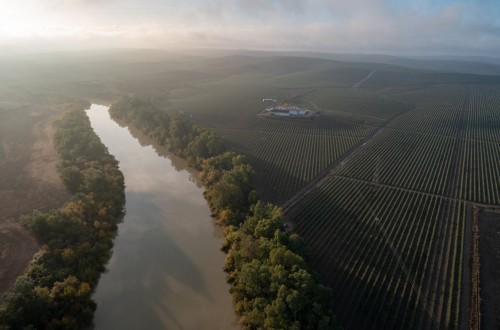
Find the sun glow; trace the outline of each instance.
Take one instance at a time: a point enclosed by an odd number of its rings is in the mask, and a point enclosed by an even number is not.
[[[77,24],[79,23],[75,16],[69,13],[63,14],[58,8],[40,4],[36,1],[22,0],[14,2],[0,0],[0,38],[7,39],[19,39],[35,37],[50,37],[65,36],[75,29],[71,23]],[[76,20],[72,23],[70,19]]]
[[[34,34],[41,32],[40,29],[44,24],[43,20],[47,16],[38,8],[34,8],[33,6],[29,6],[24,2],[14,3],[3,1],[1,3],[0,18],[0,36],[8,38],[19,38],[28,37]]]
[[[448,0],[438,6],[432,6],[430,0],[420,1],[423,5],[415,5],[413,1],[400,1],[401,5],[394,7],[394,0],[362,1],[317,0],[313,1],[242,1],[220,0],[214,1],[192,0],[186,1],[160,0],[0,0],[0,46],[32,48],[40,47],[79,48],[112,47],[144,47],[149,48],[186,46],[198,48],[244,48],[278,50],[295,49],[322,51],[394,53],[401,53],[414,55],[432,53],[456,53],[460,50],[467,53],[498,56],[500,46],[498,1],[485,1],[485,6],[476,6],[468,1],[461,1],[459,6]]]

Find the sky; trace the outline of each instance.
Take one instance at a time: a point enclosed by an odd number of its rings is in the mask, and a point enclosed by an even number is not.
[[[120,48],[199,49],[208,48],[231,49],[314,51],[340,53],[370,53],[404,55],[478,55],[499,57],[500,51],[500,1],[494,0],[318,0],[86,0],[0,0],[0,47],[14,47],[47,50]]]

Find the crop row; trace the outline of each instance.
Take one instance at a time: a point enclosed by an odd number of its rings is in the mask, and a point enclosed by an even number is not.
[[[459,115],[460,108],[448,105],[438,105],[434,106],[428,106],[418,107],[397,118],[389,124],[389,127],[400,130],[427,133],[438,135],[453,136],[457,136],[458,132],[460,118]]]
[[[461,142],[461,157],[459,162],[460,170],[456,179],[459,184],[455,193],[459,198],[482,203],[500,204],[500,172],[499,168],[500,156],[500,89],[494,86],[472,86],[470,90],[470,95],[464,120],[465,130]]]
[[[383,91],[391,96],[392,98],[414,105],[414,107],[438,107],[447,106],[456,107],[461,105],[468,87],[463,85],[435,85],[420,89],[413,86],[389,88]]]
[[[339,157],[361,140],[361,137],[345,137],[341,136],[291,133],[227,129],[217,129],[217,134],[223,139],[230,149],[247,156],[250,163],[260,175],[256,176],[256,185],[265,200],[276,202],[283,202],[298,190],[322,172]]]
[[[463,109],[464,101],[468,91],[466,87],[435,86],[421,91],[414,91],[409,95],[403,94],[398,97],[404,97],[412,101],[414,105],[414,109],[403,114],[390,123],[389,127],[400,130],[412,131],[435,134],[438,135],[457,136],[460,122],[460,111]]]
[[[321,110],[325,112],[330,112],[336,115],[347,115],[353,118],[362,119],[368,122],[380,122],[406,110],[411,106],[408,103],[387,98],[387,96],[360,89],[344,88],[322,88],[307,94],[304,98],[315,105]]]
[[[304,239],[311,249],[313,266],[333,290],[334,311],[343,325],[350,328],[438,328],[458,327],[463,257],[464,223],[466,215],[465,204],[430,195],[386,187],[377,187],[347,178],[333,177],[317,191],[310,194],[288,213],[293,227]]]
[[[472,87],[469,109],[470,107],[467,126],[467,138],[475,140],[500,143],[500,88],[496,87]]]
[[[373,181],[387,185],[438,194],[447,194],[447,180],[452,165],[453,147],[457,142],[456,138],[387,129],[377,136],[375,140],[363,147],[362,151],[352,158],[346,166],[340,170],[340,175],[366,181]]]
[[[298,134],[329,135],[359,137],[363,137],[369,134],[375,127],[367,125],[355,123],[343,120],[339,120],[330,116],[322,115],[313,119],[263,117],[255,116],[231,122],[232,123],[221,121],[218,125],[214,126],[218,128],[247,130],[267,132]]]
[[[469,139],[488,142],[500,142],[500,88],[493,86],[471,86],[469,87],[463,87],[449,88],[449,94],[437,94],[435,99],[429,100],[429,97],[423,97],[431,92],[420,93],[424,99],[420,102],[416,102],[415,109],[400,116],[390,123],[389,127],[400,130],[421,132],[439,135],[454,136],[458,136],[462,127],[467,132],[464,138]],[[465,115],[461,118],[462,111]],[[437,87],[433,87],[431,90],[437,89]]]
[[[493,204],[500,203],[500,126],[500,98],[495,97],[494,90],[484,87],[470,87],[465,94],[456,93],[457,101],[453,106],[448,102],[441,102],[441,106],[416,108],[393,121],[376,139],[372,141],[340,171],[340,175],[365,181],[374,181],[382,184],[457,198],[469,201]]]
[[[352,328],[458,328],[460,320],[460,297],[462,281],[465,219],[469,216],[466,201],[500,204],[500,101],[498,88],[489,86],[448,87],[430,88],[426,93],[436,93],[436,99],[415,100],[416,107],[395,118],[376,138],[367,144],[332,178],[304,199],[287,213],[295,229],[306,241],[311,249],[314,267],[334,290],[335,312],[343,325]]]
[[[459,185],[458,198],[476,202],[492,204],[500,204],[500,143],[494,143],[471,141],[464,142],[465,149],[460,174],[458,178]]]

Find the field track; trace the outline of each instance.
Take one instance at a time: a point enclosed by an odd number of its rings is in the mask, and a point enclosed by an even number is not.
[[[371,78],[371,77],[376,71],[377,70],[372,70],[368,75],[358,82],[351,87],[356,89],[361,87],[363,83],[367,81],[367,80]]]
[[[290,210],[295,204],[298,201],[315,189],[319,188],[328,178],[334,176],[340,168],[346,165],[353,156],[360,152],[374,139],[395,119],[404,112],[400,113],[393,116],[393,117],[381,126],[374,130],[367,136],[347,152],[336,160],[319,175],[305,186],[282,205],[284,211]],[[406,111],[412,110],[410,109]]]

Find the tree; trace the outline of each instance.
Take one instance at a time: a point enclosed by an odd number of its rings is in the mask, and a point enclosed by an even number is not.
[[[75,276],[70,276],[61,282],[56,282],[50,292],[50,296],[54,302],[56,314],[52,323],[55,325],[62,325],[67,328],[76,328],[82,324],[88,324],[92,321],[93,313],[96,307],[95,303],[90,298],[92,292],[89,284],[85,282],[80,282]]]
[[[50,313],[51,305],[51,301],[47,288],[36,287],[33,280],[25,277],[20,277],[15,283],[12,289],[6,294],[0,307],[0,324],[8,325],[13,329],[19,329],[27,327],[40,328],[45,322]]]
[[[73,165],[61,169],[63,170],[60,171],[61,177],[61,178],[70,191],[73,193],[77,192],[83,179],[83,177],[80,170],[77,166]]]
[[[222,180],[217,183],[210,189],[207,191],[206,195],[209,200],[213,210],[214,214],[218,215],[224,208],[233,212],[237,212],[245,206],[247,199],[243,192],[237,184],[231,183]]]

